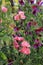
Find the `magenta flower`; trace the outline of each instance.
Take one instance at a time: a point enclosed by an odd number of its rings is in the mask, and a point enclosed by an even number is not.
[[[19,0],[20,5],[24,5],[25,4],[23,0]]]
[[[18,27],[14,27],[14,31],[16,32],[20,30],[19,29]]]
[[[12,65],[13,63],[12,64],[13,60],[12,59],[8,59],[8,65]]]
[[[39,39],[35,39],[34,43],[35,42],[36,43],[32,46],[35,48],[37,48],[41,46],[42,45]]]
[[[33,9],[33,12],[31,12],[35,15],[40,11],[37,9]]]
[[[35,39],[34,43],[35,42],[36,43],[40,43],[40,40],[39,39]]]
[[[41,43],[37,43],[33,45],[35,47],[33,48],[37,48],[36,49],[42,45]]]
[[[40,34],[38,33],[43,32],[43,27],[39,27],[41,28],[38,28],[35,30],[36,34]]]
[[[27,31],[25,31],[24,34],[27,35],[30,33]]]
[[[25,19],[27,17],[25,16],[23,11],[19,11],[18,13],[21,19]]]
[[[27,28],[28,30],[31,26],[31,22],[28,22],[27,24]]]
[[[39,11],[36,5],[33,5],[32,8],[33,10],[32,12],[35,16]]]

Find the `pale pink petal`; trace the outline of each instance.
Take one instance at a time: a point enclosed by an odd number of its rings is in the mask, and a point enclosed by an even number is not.
[[[16,49],[20,48],[19,47],[19,45],[17,41],[15,39],[13,44]]]
[[[18,14],[20,15],[24,15],[24,12],[23,11],[19,11]]]
[[[23,37],[19,37],[17,35],[14,39],[18,41],[23,41],[25,39]]]
[[[27,41],[23,41],[21,44],[22,47],[30,47],[30,45]]]
[[[6,13],[8,10],[7,8],[3,6],[2,9],[1,7],[2,12]]]
[[[28,55],[31,53],[31,52],[29,48],[24,47],[20,50],[18,51],[22,53]]]
[[[23,11],[19,11],[19,13],[18,13],[21,19],[25,19],[27,17],[25,16]]]
[[[21,20],[22,19],[25,19],[27,17],[24,15],[20,15]]]
[[[19,14],[18,14],[14,16],[14,20],[15,20],[19,21],[20,19],[20,18]]]

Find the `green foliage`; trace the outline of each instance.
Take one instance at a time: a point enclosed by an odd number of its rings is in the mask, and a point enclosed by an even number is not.
[[[42,35],[40,38],[35,32],[35,31],[38,27],[43,27],[43,9],[41,8],[41,12],[38,12],[36,16],[32,14],[32,5],[29,4],[27,1],[24,6],[21,7],[21,6],[19,6],[20,9],[25,12],[26,18],[25,20],[15,21],[15,20],[13,20],[13,16],[15,13],[12,13],[12,8],[11,8],[11,5],[9,5],[7,4],[7,5],[5,5],[8,8],[8,12],[7,13],[4,13],[1,11],[1,7],[0,7],[0,19],[2,19],[2,23],[0,23],[0,65],[8,65],[10,62],[8,62],[11,59],[12,64],[11,65],[43,65],[43,47],[39,47],[38,52],[37,52],[37,49],[35,49],[33,48],[33,44],[34,44],[34,39],[39,38],[43,45],[43,42],[42,42],[43,41],[43,32],[40,32],[40,34]],[[27,40],[30,44],[31,45],[31,54],[29,55],[22,54],[18,52],[18,50],[14,48],[14,46],[13,46],[13,36],[12,35],[15,34],[17,35],[19,34],[26,39],[25,40]],[[31,19],[34,19],[37,22],[38,26],[35,27],[35,26],[32,25],[29,30],[27,30],[26,26],[28,22],[30,22]],[[16,25],[17,27],[19,27],[20,29],[19,31],[15,32],[13,27],[13,28],[10,26],[12,24]],[[26,35],[25,32],[32,32],[32,35],[28,34]],[[20,24],[21,23],[21,21],[23,22],[22,25]],[[40,7],[39,7],[39,10],[40,10]],[[18,13],[18,10],[17,10],[17,13]],[[1,4],[1,2],[0,3]],[[14,12],[16,12],[14,11]],[[0,0],[1,1],[1,0]],[[7,0],[6,1],[7,1]],[[8,0],[9,1],[9,0]]]

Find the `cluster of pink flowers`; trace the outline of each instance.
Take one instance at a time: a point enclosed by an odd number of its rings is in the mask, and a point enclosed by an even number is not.
[[[2,6],[1,11],[2,9],[2,12],[6,13],[8,10],[6,7]]]
[[[17,13],[14,17],[14,21],[15,20],[19,21],[21,19],[25,19],[27,17],[25,16],[23,11],[19,11],[18,14]]]
[[[15,48],[19,50],[19,52],[23,53],[23,54],[29,55],[32,52],[30,51],[30,44],[23,37],[19,37],[17,36],[14,38],[14,43],[13,44]],[[18,42],[22,42],[20,44]],[[17,42],[17,41],[19,41]]]

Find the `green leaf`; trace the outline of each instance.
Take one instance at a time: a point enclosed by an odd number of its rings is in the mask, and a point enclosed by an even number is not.
[[[5,54],[1,51],[0,52],[0,56],[3,60],[7,60],[7,58]]]

